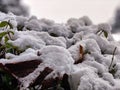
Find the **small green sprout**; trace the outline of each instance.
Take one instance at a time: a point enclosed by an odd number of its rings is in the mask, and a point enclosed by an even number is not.
[[[10,26],[8,27],[11,29],[13,29],[13,27],[11,23],[9,22],[11,21],[2,21],[0,24],[1,29],[2,28]]]
[[[104,30],[100,30],[95,33],[99,35],[99,36],[103,33],[106,38],[108,37],[108,32],[107,32]]]
[[[21,50],[17,47],[8,42],[9,40],[13,40],[12,39],[11,35],[15,35],[14,34],[13,30],[12,32],[11,29],[13,29],[13,27],[11,23],[8,23],[11,21],[6,22],[8,21],[2,21],[0,24],[0,26],[1,28],[6,27],[7,30],[8,26],[10,30],[8,30],[6,31],[1,32],[0,35],[0,58],[5,58],[5,54],[8,53],[12,53],[16,55],[18,55],[22,52],[24,51]],[[2,41],[3,40],[4,40],[4,44],[1,43]]]

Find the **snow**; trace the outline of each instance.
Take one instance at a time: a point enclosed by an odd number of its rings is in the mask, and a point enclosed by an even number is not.
[[[93,53],[92,52],[96,53],[100,53],[100,49],[98,45],[94,39],[85,39],[87,40],[82,40],[77,43],[74,45],[73,45],[69,48],[68,49],[72,56],[75,61],[77,61],[79,58],[79,47],[81,44],[82,48],[83,46],[84,52],[88,53],[87,52]]]
[[[55,45],[59,46],[66,47],[66,45],[64,41],[60,38],[55,37],[51,37],[47,32],[42,32],[28,31],[30,32],[26,31],[17,31],[13,34],[16,34],[12,37],[13,39],[13,41],[11,40],[8,42],[18,47],[23,50],[27,49],[28,48],[39,49],[47,45]]]
[[[27,88],[30,82],[34,81],[34,79],[38,76],[40,71],[42,71],[45,67],[54,68],[54,72],[52,73],[57,72],[59,72],[60,75],[63,75],[65,73],[71,74],[70,73],[72,70],[72,68],[71,68],[73,64],[73,60],[70,54],[65,48],[59,46],[49,45],[51,46],[47,46],[39,50],[39,51],[41,54],[38,58],[38,60],[42,60],[43,62],[43,63],[39,65],[37,69],[32,73],[25,77],[20,79],[21,83],[22,81],[23,88]],[[53,75],[52,77],[54,77]]]
[[[103,24],[98,24],[98,30],[105,30],[107,32],[111,32],[111,30],[112,30],[110,25],[106,23],[101,23]]]
[[[14,28],[15,30],[17,26],[17,22],[14,14],[11,13],[5,14],[1,12],[0,13],[0,21],[9,21],[11,23]]]
[[[28,21],[26,21],[24,26],[25,26],[23,30],[26,30],[24,31],[29,30],[42,31],[42,29],[41,25],[40,25],[38,20],[36,19],[38,18],[32,18]]]
[[[21,1],[19,0],[0,0],[0,7],[1,5],[0,10],[1,11],[5,13],[11,12],[15,14],[16,15],[21,15],[28,16],[28,8],[22,4],[21,5]]]
[[[72,31],[69,30],[68,27],[67,27],[63,25],[54,25],[53,28],[48,31],[50,34],[55,34],[57,36],[70,37],[72,37]]]
[[[67,50],[68,49],[66,49],[62,47],[50,45],[51,46],[47,46],[41,49],[40,51],[42,55],[40,57],[41,61],[42,59],[44,63],[52,63],[53,65],[53,66],[57,67],[55,66],[60,67],[58,68],[59,70],[61,66],[62,69],[63,67],[64,69],[62,70],[66,70],[65,71],[70,73],[69,69],[71,68],[71,66],[73,63],[74,62],[70,54]],[[65,68],[64,67],[63,66],[67,67],[69,68]]]
[[[33,72],[28,75],[24,77],[19,79],[21,83],[21,90],[27,90],[30,83],[32,83],[44,68],[47,67],[54,69],[54,71],[48,75],[45,79],[52,77],[58,77],[57,72],[61,76],[66,73],[69,75],[69,81],[71,89],[72,90],[120,90],[120,85],[117,83],[120,83],[120,43],[115,41],[114,40],[111,33],[111,28],[109,24],[104,23],[96,25],[94,25],[90,19],[86,16],[84,16],[78,19],[74,18],[69,19],[66,23],[59,24],[54,22],[54,21],[46,19],[37,19],[37,17],[33,16],[31,18],[27,17],[20,16],[16,16],[12,14],[8,14],[0,13],[0,21],[9,20],[10,20],[10,24],[11,22],[13,26],[14,35],[11,36],[12,39],[11,39],[7,42],[10,43],[14,46],[18,47],[22,51],[19,56],[11,53],[6,53],[5,58],[1,58],[0,61],[3,65],[10,63],[20,62],[34,60],[41,60],[42,62]],[[114,74],[109,72],[110,70],[109,68],[112,61],[112,57],[114,60],[113,59],[112,68],[114,64],[115,66],[116,64],[115,69],[117,70]],[[83,55],[83,59],[82,63],[74,64],[74,62],[79,60],[80,58],[80,54],[82,53]],[[100,30],[103,30],[107,32],[108,36],[108,37],[104,36],[104,34],[99,35],[99,33],[96,33]],[[80,47],[81,46],[83,50],[83,52],[81,52]],[[22,26],[22,28],[18,29],[19,26]],[[0,28],[1,32],[3,32],[3,29],[1,29]],[[40,55],[37,55],[39,51]],[[113,57],[113,51],[114,53],[114,58]]]

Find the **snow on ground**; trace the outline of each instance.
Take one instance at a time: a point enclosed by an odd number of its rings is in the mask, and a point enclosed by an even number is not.
[[[6,53],[6,57],[5,58],[1,58],[0,63],[6,64],[7,63],[11,63],[38,59],[43,61],[43,67],[48,66],[55,69],[55,72],[60,72],[61,75],[65,73],[69,74],[69,79],[71,90],[120,90],[120,84],[119,86],[120,80],[120,43],[115,41],[112,36],[111,31],[111,27],[107,24],[103,23],[98,25],[93,25],[91,20],[87,17],[85,16],[81,18],[78,19],[72,18],[67,21],[67,23],[63,23],[61,24],[53,22],[55,21],[44,19],[38,19],[34,16],[30,18],[20,16],[16,16],[12,14],[6,14],[0,13],[0,21],[4,21],[8,20],[12,23],[14,28],[13,29],[14,34],[8,42],[17,47],[21,50],[23,50],[23,52],[19,55],[15,55],[11,53]],[[29,83],[37,77],[43,68],[40,65],[34,72],[23,78],[19,78],[22,84],[21,90],[27,88]],[[73,64],[77,61],[81,59],[82,56],[82,61],[81,63]],[[114,69],[116,70],[115,74],[109,71],[112,70]],[[6,29],[0,28],[0,32],[4,32],[2,31]],[[37,53],[39,52],[41,53],[38,57]],[[113,62],[112,62],[112,58],[114,59]]]

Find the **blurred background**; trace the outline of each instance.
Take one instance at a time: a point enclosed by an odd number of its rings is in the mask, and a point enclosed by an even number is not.
[[[83,16],[86,15],[90,17],[94,23],[98,23],[108,21],[112,16],[113,18],[114,12],[114,11],[118,5],[120,1],[120,0],[37,0],[36,2],[33,0],[22,0],[24,3],[30,7],[30,13],[32,13],[32,14],[37,16],[37,17],[41,18],[45,17],[46,18],[53,19],[57,22],[64,22],[68,19],[72,17],[78,18]]]
[[[107,23],[111,24],[112,28],[112,32],[115,39],[115,40],[119,41],[120,39],[120,4],[120,0],[0,0],[0,11],[7,13],[10,11],[17,15],[30,16],[34,15],[38,17],[39,18],[46,18],[54,20],[55,22],[62,23],[66,22],[68,19],[72,17],[77,18],[84,16],[88,16],[93,22],[95,24],[107,22]]]

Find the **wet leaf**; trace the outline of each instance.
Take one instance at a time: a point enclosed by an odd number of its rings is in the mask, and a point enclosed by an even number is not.
[[[2,32],[1,34],[0,32],[0,39],[4,38],[2,37],[9,33],[5,32]]]
[[[15,75],[17,77],[24,77],[35,70],[42,61],[40,60],[32,60],[30,61],[16,62],[8,64],[2,65],[4,64],[0,64],[0,68],[4,69],[6,72],[12,74],[10,75]]]
[[[30,86],[32,86],[41,85],[47,75],[51,73],[51,72],[54,70],[48,67],[44,68],[44,69],[41,73],[36,79]]]

